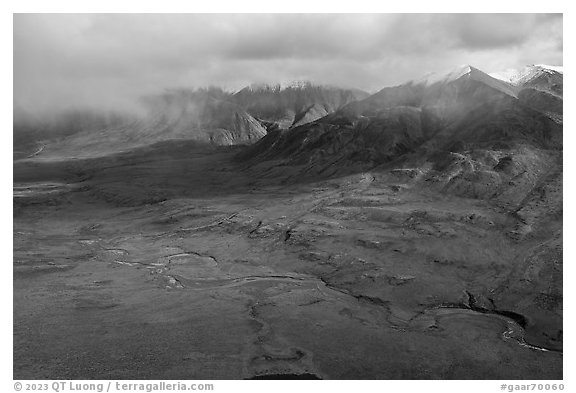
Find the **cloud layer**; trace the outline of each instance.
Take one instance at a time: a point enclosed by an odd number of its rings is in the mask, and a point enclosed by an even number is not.
[[[18,14],[14,16],[14,105],[29,111],[39,112],[86,106],[107,109],[128,108],[139,96],[161,91],[165,88],[217,85],[235,90],[254,82],[278,82],[303,79],[372,91],[418,77],[427,72],[448,69],[461,64],[470,64],[489,72],[536,63],[562,65],[562,15],[542,14],[226,14]]]

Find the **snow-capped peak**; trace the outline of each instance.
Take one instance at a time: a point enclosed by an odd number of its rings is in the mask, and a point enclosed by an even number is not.
[[[254,83],[250,85],[244,89],[252,92],[267,91],[280,91],[290,89],[303,89],[315,86],[312,82],[304,80],[300,80],[298,81],[286,81],[278,83],[274,83],[270,84],[266,83]]]
[[[543,69],[550,70],[563,74],[563,66],[556,66],[541,64],[537,64],[536,67],[539,67]]]
[[[296,81],[291,81],[281,82],[280,85],[281,90],[290,89],[302,89],[310,87],[313,85],[312,82],[304,80],[298,80]]]
[[[554,72],[563,74],[563,66],[555,66],[540,64],[528,65],[520,69],[515,69],[511,68],[503,71],[491,73],[490,76],[515,85],[528,81],[543,73],[553,74]]]
[[[471,73],[474,68],[469,65],[461,65],[451,70],[444,72],[434,72],[427,74],[423,77],[418,79],[413,80],[409,83],[416,85],[424,84],[427,86],[442,82],[443,83],[451,82],[456,80],[466,75]]]

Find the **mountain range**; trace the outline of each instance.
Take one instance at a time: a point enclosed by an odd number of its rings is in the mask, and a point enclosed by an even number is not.
[[[378,129],[380,123],[397,121],[421,122],[418,130],[412,129],[403,136],[386,137],[388,146],[383,150],[379,149],[380,159],[394,155],[394,150],[412,147],[448,124],[468,130],[459,132],[457,140],[463,142],[472,138],[471,131],[477,139],[483,138],[471,129],[474,115],[480,122],[483,110],[499,116],[516,111],[519,117],[542,115],[557,124],[562,122],[562,67],[536,65],[489,75],[467,64],[445,73],[436,73],[393,87],[387,87],[372,95],[360,90],[317,85],[310,82],[300,82],[283,85],[252,85],[233,93],[217,88],[168,90],[161,94],[147,96],[142,99],[145,114],[138,117],[119,114],[104,114],[92,111],[69,111],[46,121],[35,119],[15,107],[15,149],[24,153],[37,150],[38,145],[48,144],[62,154],[103,149],[128,148],[168,139],[192,139],[217,145],[253,144],[270,132],[292,129],[319,121],[321,127],[359,124],[372,130]],[[549,122],[540,117],[538,122]],[[536,112],[526,112],[529,108]]]
[[[416,154],[421,157],[424,152],[456,152],[474,148],[490,149],[496,146],[507,146],[526,144],[545,149],[562,149],[562,73],[537,66],[528,68],[523,77],[517,78],[514,84],[493,77],[471,66],[463,66],[444,74],[434,74],[393,87],[387,87],[364,99],[353,102],[314,122],[284,131],[270,132],[248,152],[256,161],[285,159],[291,162],[314,167],[318,170],[334,172],[339,170],[337,162],[345,162],[346,169],[358,165],[374,166],[393,161],[409,153]]]
[[[245,145],[236,155],[240,165],[257,168],[261,176],[284,181],[299,181],[343,175],[378,168],[395,170],[394,176],[406,176],[426,188],[466,197],[495,200],[516,207],[518,215],[524,215],[525,226],[518,231],[530,231],[531,222],[544,213],[527,212],[525,204],[532,198],[542,198],[540,189],[550,179],[557,187],[561,170],[563,139],[563,71],[561,67],[535,65],[490,75],[470,65],[463,65],[447,72],[435,73],[392,87],[386,87],[371,95],[358,90],[316,85],[306,82],[284,85],[253,85],[233,93],[217,88],[190,90],[171,90],[144,98],[145,116],[125,119],[121,115],[103,117],[96,114],[69,114],[43,133],[28,124],[32,137],[27,140],[20,124],[15,124],[15,150],[22,149],[15,157],[31,155],[39,159],[60,159],[64,157],[96,157],[168,140],[185,139],[212,146]],[[552,192],[545,195],[554,209],[561,211],[561,197]]]
[[[317,85],[307,82],[285,85],[254,85],[233,93],[215,87],[196,89],[172,89],[160,94],[146,96],[140,100],[144,111],[138,117],[116,114],[104,114],[88,111],[69,111],[47,121],[35,120],[15,108],[14,128],[16,157],[22,158],[41,147],[47,145],[46,153],[53,150],[55,155],[74,156],[99,155],[171,139],[189,139],[214,145],[242,145],[254,143],[265,135],[268,130],[284,129],[309,123],[337,110],[358,99],[365,98],[368,94],[359,90]]]

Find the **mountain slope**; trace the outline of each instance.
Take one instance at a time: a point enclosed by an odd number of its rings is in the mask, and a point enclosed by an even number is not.
[[[562,120],[563,90],[563,67],[543,65],[530,65],[518,70],[511,69],[503,72],[490,74],[494,77],[510,83],[518,89],[518,97],[525,105],[537,110],[557,119]]]
[[[490,76],[497,79],[504,81],[516,86],[525,87],[534,87],[538,86],[546,89],[550,89],[562,95],[562,91],[563,67],[544,65],[529,65],[519,69],[510,69],[500,72],[491,73]]]
[[[490,148],[499,144],[518,144],[527,143],[539,148],[561,149],[562,124],[558,120],[528,105],[519,97],[517,88],[510,84],[496,79],[473,67],[465,66],[443,75],[435,75],[398,86],[386,88],[367,98],[350,104],[335,112],[311,124],[297,127],[290,131],[270,134],[245,155],[255,160],[284,158],[291,162],[315,162],[309,165],[332,165],[336,158],[344,171],[351,164],[361,163],[368,166],[388,163],[415,149],[434,150],[463,150],[474,147]],[[376,155],[368,153],[376,150]]]
[[[172,90],[160,95],[150,96],[143,99],[145,114],[128,122],[107,125],[97,128],[92,127],[82,128],[62,139],[56,138],[46,143],[46,148],[42,153],[42,157],[77,157],[100,156],[172,139],[187,139],[210,145],[241,145],[253,143],[265,135],[266,131],[262,124],[240,107],[229,100],[230,94],[216,88],[193,90]]]
[[[270,129],[280,128],[285,129],[311,122],[331,113],[356,100],[366,98],[368,94],[356,89],[345,89],[329,86],[314,85],[309,82],[301,82],[286,86],[278,85],[253,85],[245,88],[234,94],[233,101],[244,108],[248,112],[262,121],[267,123]]]
[[[377,114],[382,109],[397,106],[411,106],[424,108],[435,113],[444,120],[449,121],[459,115],[464,114],[475,107],[491,101],[498,105],[503,105],[505,100],[510,101],[508,97],[517,98],[517,90],[509,84],[493,78],[472,66],[462,66],[446,73],[434,74],[393,87],[388,87],[365,99],[346,106],[340,113],[347,115],[360,115],[369,116]]]
[[[233,94],[218,88],[169,90],[162,94],[143,97],[144,116],[108,120],[104,115],[80,112],[73,116],[65,115],[46,120],[32,122],[25,116],[14,124],[15,140],[15,158],[23,158],[42,148],[41,156],[54,156],[73,157],[103,155],[171,139],[188,139],[211,145],[226,146],[252,144],[264,136],[268,129],[287,128],[308,123],[325,116],[358,98],[363,98],[368,95],[360,91],[313,85],[309,83],[286,86],[263,86],[247,88]]]
[[[467,66],[442,75],[436,75],[385,89],[363,100],[349,104],[340,110],[317,121],[285,131],[272,132],[238,157],[262,169],[271,177],[281,178],[283,172],[290,172],[290,179],[315,179],[369,170],[390,171],[416,187],[471,198],[492,200],[496,203],[521,209],[523,202],[557,165],[561,159],[563,145],[562,100],[553,108],[557,113],[542,109],[541,96],[528,95],[533,89],[519,87],[493,78],[477,69]],[[561,78],[554,83],[561,83]]]
[[[184,90],[168,92],[163,95],[150,97],[145,101],[148,108],[148,115],[146,119],[146,129],[160,130],[160,134],[170,134],[174,137],[182,137],[222,145],[231,145],[251,143],[259,139],[267,133],[257,120],[240,107],[229,100],[231,95],[218,89],[207,89],[209,90],[190,91]]]

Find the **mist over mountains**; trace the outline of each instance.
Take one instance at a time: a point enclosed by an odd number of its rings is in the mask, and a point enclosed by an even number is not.
[[[436,73],[393,87],[386,87],[372,95],[359,90],[317,85],[307,81],[281,85],[254,84],[232,93],[217,87],[194,89],[171,89],[159,94],[142,97],[140,101],[142,110],[139,114],[75,110],[54,114],[49,117],[37,118],[15,106],[14,113],[14,146],[17,156],[25,156],[40,146],[49,145],[53,148],[74,151],[91,150],[86,146],[100,146],[115,149],[173,139],[191,139],[216,145],[253,144],[269,133],[295,128],[319,121],[318,127],[337,126],[355,127],[359,123],[366,129],[377,128],[389,147],[379,150],[380,160],[392,159],[398,151],[414,148],[433,134],[439,134],[432,143],[440,143],[439,128],[450,126],[467,129],[482,126],[469,124],[485,118],[479,112],[492,115],[532,110],[548,118],[555,118],[556,123],[562,119],[562,72],[560,68],[548,66],[529,66],[517,71],[508,70],[500,75],[491,76],[471,66],[462,66],[445,73]],[[403,135],[398,135],[397,131],[381,132],[384,122],[418,125]],[[459,131],[458,140],[473,138],[480,141],[483,137],[474,131]],[[517,114],[520,119],[534,117],[527,113]],[[446,138],[456,142],[445,129]],[[292,139],[297,133],[290,133]],[[470,118],[473,113],[477,120]]]
[[[254,82],[274,83],[305,79],[318,84],[339,86],[373,92],[385,86],[394,86],[427,73],[450,68],[465,61],[488,73],[533,63],[562,64],[562,13],[556,14],[259,14],[229,15],[165,14],[18,14],[14,16],[14,101],[27,110],[52,111],[73,106],[117,110],[134,106],[134,99],[170,88],[217,85],[231,91],[238,91]]]
[[[25,152],[49,141],[66,144],[76,144],[72,149],[79,151],[88,146],[102,145],[101,147],[117,148],[144,144],[173,138],[192,139],[217,145],[233,145],[254,143],[272,129],[284,129],[314,121],[358,99],[369,95],[365,92],[334,87],[313,85],[310,81],[285,87],[264,85],[248,87],[237,92],[229,92],[217,87],[190,89],[172,89],[160,94],[142,97],[140,101],[142,109],[139,113],[113,113],[84,110],[72,110],[45,118],[35,118],[15,109],[14,133],[16,150]],[[78,134],[75,141],[72,134]]]

